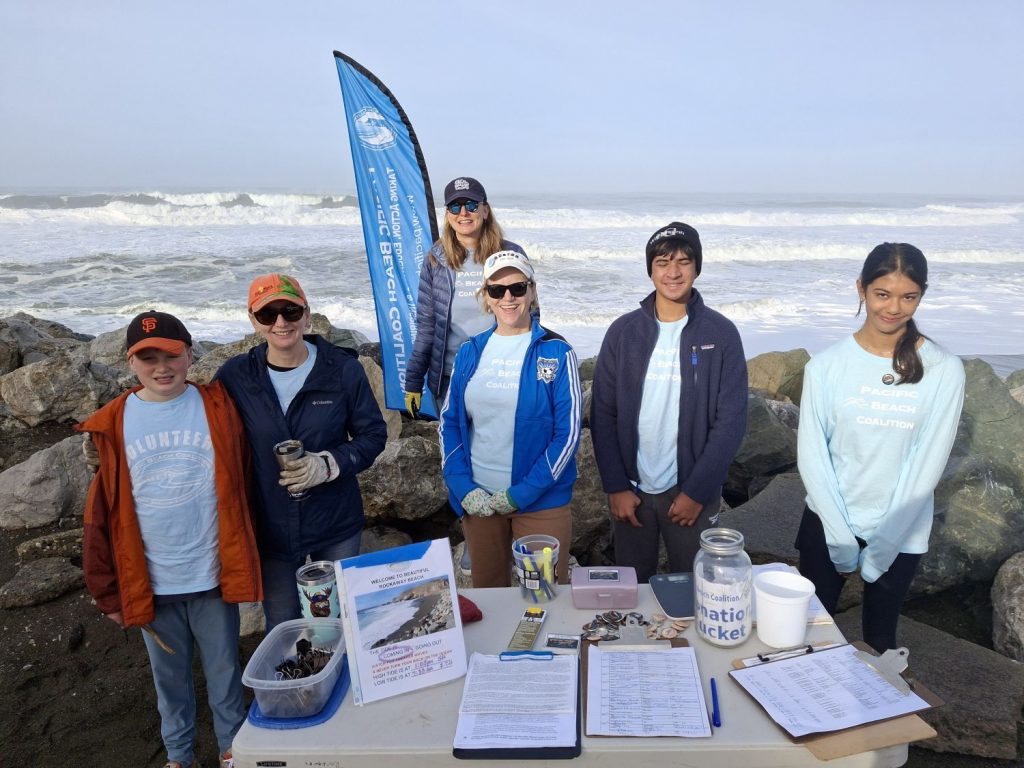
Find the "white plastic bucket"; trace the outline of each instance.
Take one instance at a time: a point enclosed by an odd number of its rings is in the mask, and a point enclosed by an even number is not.
[[[792,572],[768,571],[757,575],[753,582],[755,596],[756,632],[760,641],[773,648],[786,648],[803,644],[806,635],[809,605],[815,591],[813,583],[804,577]]]

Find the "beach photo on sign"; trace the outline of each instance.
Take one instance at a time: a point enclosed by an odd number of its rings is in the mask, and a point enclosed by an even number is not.
[[[371,594],[358,596],[356,600],[356,614],[363,649],[368,650],[454,628],[455,620],[448,577],[440,577]]]

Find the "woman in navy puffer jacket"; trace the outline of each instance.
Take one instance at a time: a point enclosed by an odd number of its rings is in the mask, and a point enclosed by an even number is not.
[[[445,214],[442,234],[424,260],[420,276],[417,306],[417,330],[413,351],[406,370],[405,403],[410,415],[416,417],[425,385],[437,400],[439,409],[447,392],[455,355],[463,342],[494,325],[493,317],[482,312],[476,294],[481,285],[483,264],[490,255],[501,250],[523,251],[517,244],[505,240],[480,182],[470,177],[458,177],[445,187]]]

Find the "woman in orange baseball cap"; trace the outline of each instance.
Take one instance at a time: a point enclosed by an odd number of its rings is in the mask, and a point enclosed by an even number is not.
[[[311,330],[311,316],[308,298],[295,277],[277,273],[257,276],[249,287],[248,310],[253,329],[265,340],[256,347],[227,361],[217,374],[238,406],[252,450],[254,475],[252,507],[263,572],[264,608],[268,631],[281,622],[301,616],[295,573],[309,555],[315,560],[337,560],[357,554],[364,518],[356,475],[371,465],[386,443],[386,426],[355,351],[335,346]],[[280,468],[273,447],[286,440],[301,440],[305,454]]]

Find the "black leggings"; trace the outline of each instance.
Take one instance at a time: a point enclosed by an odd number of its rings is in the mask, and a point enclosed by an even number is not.
[[[896,646],[896,628],[902,606],[922,555],[899,553],[887,572],[873,583],[865,582],[862,612],[862,631],[864,641],[880,653]],[[800,553],[799,566],[800,573],[813,582],[819,599],[830,614],[834,614],[846,578],[836,570],[830,558],[823,527],[819,518],[810,508],[805,508],[795,544]]]

